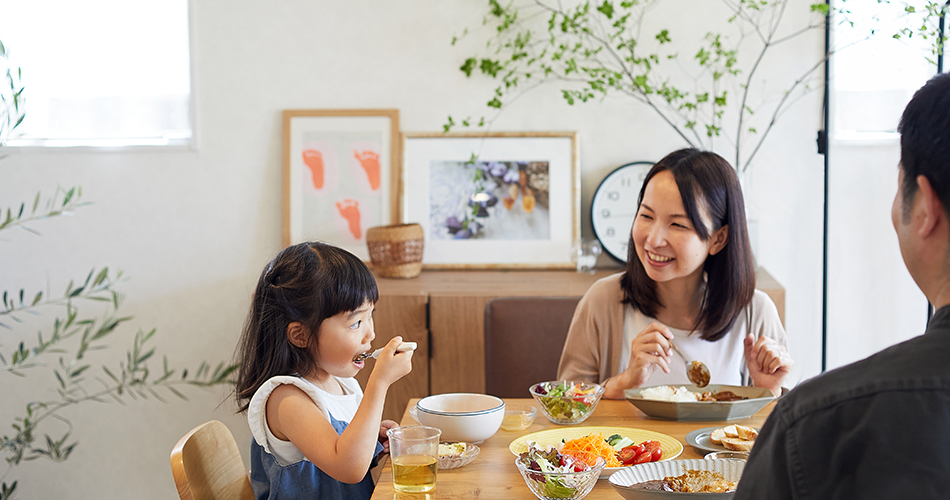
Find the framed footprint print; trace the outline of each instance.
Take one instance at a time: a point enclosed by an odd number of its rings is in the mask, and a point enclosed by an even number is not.
[[[395,109],[333,109],[327,110],[284,110],[283,115],[283,220],[282,243],[283,247],[303,241],[322,241],[347,249],[365,261],[370,261],[364,234],[369,227],[398,223],[401,219],[398,182],[400,178],[399,131],[399,112]]]

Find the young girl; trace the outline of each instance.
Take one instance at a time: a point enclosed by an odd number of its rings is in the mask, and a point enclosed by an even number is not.
[[[786,337],[775,306],[764,292],[755,290],[754,263],[747,232],[742,194],[735,172],[723,158],[711,152],[683,149],[670,154],[654,165],[644,180],[630,237],[626,271],[599,280],[588,290],[575,312],[558,368],[558,379],[598,382],[605,386],[605,398],[623,398],[625,389],[644,386],[689,384],[684,361],[672,355],[671,340],[687,359],[701,361],[709,367],[711,383],[765,387],[778,395],[793,363],[787,352]]]
[[[375,457],[389,447],[385,432],[398,424],[381,420],[385,396],[390,385],[410,372],[412,352],[396,353],[401,337],[393,337],[378,357],[363,394],[354,376],[365,363],[354,358],[370,349],[375,335],[372,315],[378,295],[375,279],[362,261],[347,251],[321,243],[302,243],[284,249],[266,267],[259,280],[239,346],[240,372],[235,393],[240,412],[246,412],[253,437],[251,448],[251,480],[256,498],[369,499],[375,486],[368,469],[375,465]]]

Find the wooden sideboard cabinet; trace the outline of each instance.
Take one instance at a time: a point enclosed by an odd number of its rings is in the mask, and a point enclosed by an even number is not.
[[[484,353],[484,313],[486,304],[493,298],[515,296],[544,296],[581,297],[595,280],[620,271],[620,269],[609,269],[590,274],[571,271],[520,271],[514,270],[424,271],[419,277],[408,279],[377,278],[380,295],[374,318],[378,346],[393,336],[400,335],[407,341],[418,342],[418,347],[413,356],[413,371],[389,389],[383,418],[399,421],[410,398],[450,392],[485,392]],[[776,306],[784,323],[785,291],[764,269],[757,270],[757,287],[769,294]],[[367,361],[367,367],[357,377],[364,388],[371,371],[373,361]]]

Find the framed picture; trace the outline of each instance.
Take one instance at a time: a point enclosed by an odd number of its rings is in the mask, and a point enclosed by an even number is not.
[[[398,223],[400,219],[399,187],[400,171],[399,112],[395,109],[356,109],[352,110],[284,110],[283,115],[283,220],[282,243],[284,247],[303,241],[323,241],[347,249],[364,260],[370,260],[364,235],[369,227]]]
[[[578,136],[576,132],[529,132],[525,133],[409,133],[404,135],[403,153],[403,221],[422,224],[425,236],[423,265],[429,269],[487,268],[528,269],[574,268],[571,258],[571,247],[579,237],[579,163]]]

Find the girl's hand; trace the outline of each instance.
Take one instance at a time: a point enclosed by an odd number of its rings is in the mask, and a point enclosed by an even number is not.
[[[744,341],[744,352],[745,358],[753,384],[757,387],[769,388],[775,396],[780,396],[782,389],[782,383],[794,366],[794,362],[784,347],[776,343],[773,339],[763,336],[755,340],[753,334],[748,334]]]
[[[604,397],[612,399],[624,399],[623,390],[642,386],[646,382],[657,367],[668,373],[670,372],[671,340],[673,335],[669,328],[662,324],[654,321],[641,331],[631,343],[630,356],[627,369],[617,376],[605,381],[606,389]]]
[[[383,446],[383,453],[388,453],[390,449],[390,445],[387,432],[390,429],[398,427],[398,423],[394,421],[390,420],[382,420],[380,425],[379,432],[379,441]]]
[[[378,382],[388,386],[410,373],[412,367],[411,362],[412,355],[414,351],[396,352],[396,348],[402,343],[402,336],[396,336],[389,341],[378,356],[373,370],[371,374],[371,378],[376,378]]]

